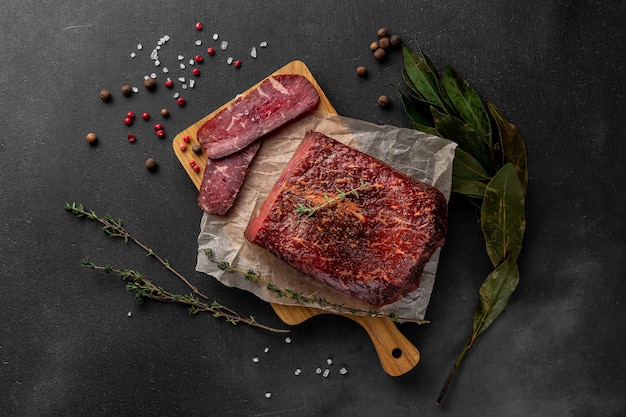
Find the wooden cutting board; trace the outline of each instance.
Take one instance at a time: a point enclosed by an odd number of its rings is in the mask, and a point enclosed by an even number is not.
[[[399,376],[413,369],[419,361],[420,354],[417,348],[407,340],[392,321],[386,318],[378,317],[367,317],[345,314],[343,316],[359,323],[367,332],[373,344],[383,368],[390,376]],[[202,174],[207,161],[206,152],[199,155],[192,152],[191,147],[198,144],[197,135],[198,129],[209,119],[223,108],[231,103],[227,102],[222,106],[176,135],[173,141],[173,148],[176,155],[185,170],[199,190],[202,180]],[[322,314],[335,314],[316,308],[284,305],[271,303],[272,308],[284,323],[291,325],[297,325],[315,316]],[[271,75],[286,74],[299,74],[305,76],[315,87],[319,91],[320,99],[317,111],[338,114],[304,63],[296,60],[291,62]],[[181,150],[180,145],[185,143],[183,139],[187,135],[190,140],[185,151]],[[196,173],[190,163],[193,159],[200,168],[200,172]],[[243,92],[243,95],[255,88],[258,84]]]

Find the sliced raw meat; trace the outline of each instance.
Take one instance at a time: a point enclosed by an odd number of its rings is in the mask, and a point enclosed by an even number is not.
[[[250,92],[240,97],[209,120],[198,130],[198,140],[206,151],[209,158],[214,159],[221,158],[241,150],[254,141],[304,113],[314,110],[317,106],[319,99],[319,94],[313,85],[303,76],[292,74],[271,76]]]
[[[447,227],[447,205],[444,195],[437,189],[397,171],[380,161],[317,132],[310,132],[306,136],[255,216],[250,221],[244,234],[248,240],[265,248],[291,266],[341,292],[348,294],[374,306],[380,306],[396,301],[417,288],[424,267],[437,248],[444,244]],[[297,207],[314,208],[308,214],[295,212]]]
[[[232,207],[244,180],[250,164],[254,157],[260,145],[260,141],[251,144],[241,151],[220,159],[208,159],[201,186],[199,191],[198,202],[199,206],[205,211],[209,213],[223,215]]]

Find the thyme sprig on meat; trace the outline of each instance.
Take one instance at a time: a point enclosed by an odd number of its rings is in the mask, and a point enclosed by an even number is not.
[[[357,188],[352,187],[349,191],[337,190],[337,194],[333,197],[329,197],[328,194],[324,194],[324,201],[321,205],[312,206],[299,203],[294,210],[294,212],[300,215],[313,216],[315,212],[328,206],[337,204],[345,199],[349,196],[353,196],[358,199],[359,197],[359,192],[368,190],[371,185],[361,178],[360,184]]]
[[[426,320],[409,319],[400,317],[392,313],[388,314],[375,310],[366,310],[345,306],[345,305],[331,302],[322,297],[314,296],[308,297],[299,292],[286,288],[281,288],[275,284],[263,278],[260,274],[253,270],[249,269],[245,269],[234,266],[229,261],[219,261],[214,259],[214,252],[210,247],[203,250],[210,261],[216,265],[220,270],[238,274],[248,281],[257,284],[263,285],[274,295],[279,298],[291,299],[307,307],[314,306],[322,309],[326,309],[340,314],[349,315],[354,315],[366,317],[383,317],[396,322],[411,322],[419,324],[426,324],[430,322]]]
[[[126,289],[134,293],[137,301],[142,302],[146,299],[185,305],[189,313],[193,315],[203,312],[209,313],[218,318],[222,318],[232,324],[241,323],[273,332],[289,332],[289,330],[276,328],[257,322],[254,316],[242,316],[232,309],[221,304],[204,294],[186,278],[172,267],[170,263],[129,233],[122,223],[121,219],[117,220],[107,214],[102,217],[98,216],[94,211],[85,209],[82,204],[70,203],[65,203],[64,208],[79,218],[86,218],[100,223],[104,232],[109,236],[122,238],[126,242],[131,242],[138,246],[150,256],[157,260],[162,266],[173,274],[192,291],[188,294],[178,294],[171,292],[156,284],[138,271],[133,269],[121,268],[116,268],[110,265],[100,266],[84,258],[81,264],[85,267],[109,273],[114,273],[120,275],[126,284]]]

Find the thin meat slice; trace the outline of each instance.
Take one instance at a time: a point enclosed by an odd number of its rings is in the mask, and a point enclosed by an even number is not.
[[[447,227],[447,204],[444,195],[435,188],[395,170],[381,161],[317,132],[309,132],[305,137],[255,216],[251,219],[244,233],[247,240],[268,250],[291,266],[341,292],[357,298],[373,306],[386,305],[417,289],[424,267],[439,246],[444,244]],[[303,213],[296,212],[298,207],[309,208]]]
[[[199,192],[198,201],[199,206],[205,211],[213,214],[224,215],[232,207],[246,176],[251,162],[260,146],[260,141],[252,144],[238,152],[220,159],[208,159]]]
[[[319,95],[316,89],[304,76],[293,74],[271,76],[266,79],[255,89],[240,97],[209,120],[198,130],[198,139],[210,159],[217,159],[234,153],[244,148],[257,139],[274,130],[304,113],[314,110],[319,102]]]

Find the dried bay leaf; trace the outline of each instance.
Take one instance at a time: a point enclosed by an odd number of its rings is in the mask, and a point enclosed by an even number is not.
[[[473,340],[488,327],[502,312],[505,308],[519,281],[519,271],[514,257],[510,256],[489,274],[482,284],[479,290],[479,300],[475,312],[473,324],[474,329]]]
[[[506,258],[516,259],[521,250],[523,235],[525,227],[524,200],[523,190],[512,163],[506,163],[496,174],[487,185],[481,208],[481,227],[485,238],[487,253],[494,267],[498,265]]]
[[[488,109],[496,124],[498,131],[504,158],[504,163],[511,162],[514,167],[525,194],[527,189],[528,180],[527,159],[527,153],[525,144],[517,127],[506,119],[502,113],[493,103],[486,100]]]
[[[453,164],[453,172],[452,191],[471,197],[483,199],[487,184],[491,179],[477,160],[468,153],[457,147],[455,150],[455,158]]]
[[[441,98],[441,92],[439,86],[439,75],[431,70],[428,64],[423,58],[416,54],[407,46],[403,44],[402,49],[404,61],[404,69],[406,78],[417,92],[422,96],[423,100],[431,103],[442,112],[447,112],[446,106]]]

